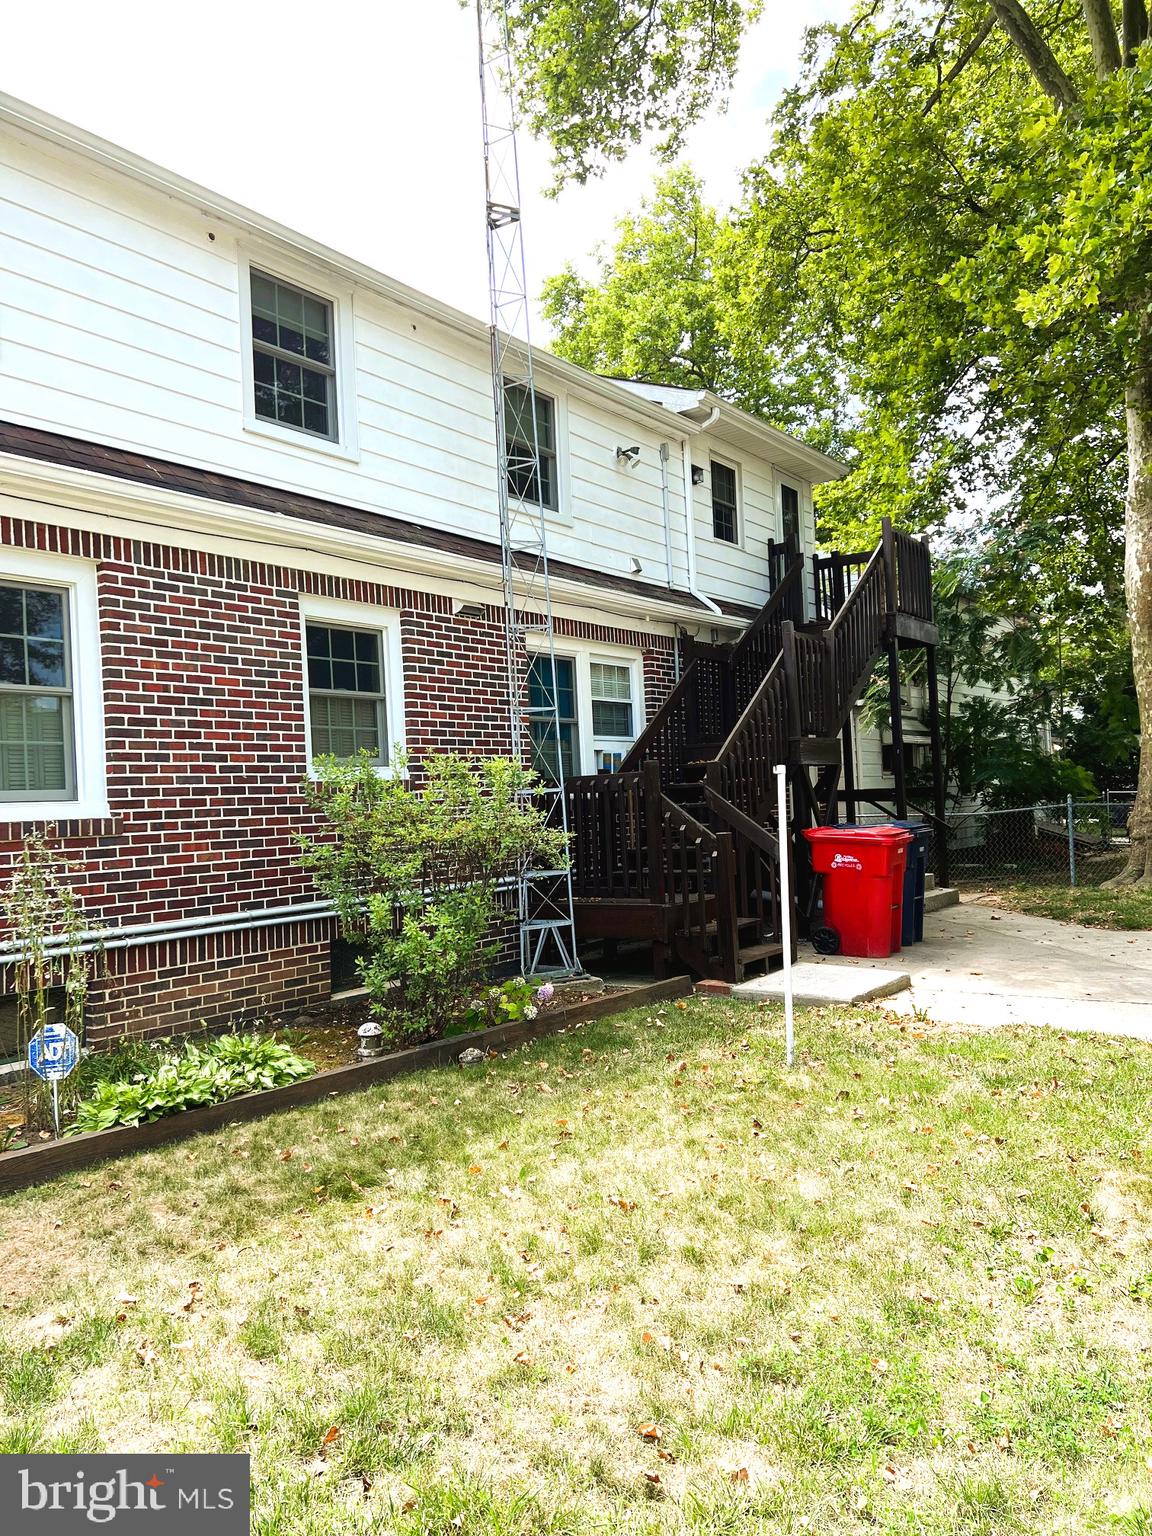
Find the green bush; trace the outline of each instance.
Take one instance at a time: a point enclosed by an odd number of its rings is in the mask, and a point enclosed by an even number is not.
[[[270,1035],[226,1035],[204,1043],[187,1042],[178,1053],[158,1054],[153,1065],[126,1078],[110,1078],[98,1083],[91,1095],[79,1103],[72,1132],[105,1130],[117,1125],[139,1125],[181,1111],[223,1101],[250,1092],[281,1086],[311,1075],[316,1067]]]
[[[366,753],[353,761],[321,760],[309,794],[332,828],[330,841],[303,841],[303,861],[338,912],[344,934],[364,945],[358,969],[389,1043],[444,1034],[450,1030],[490,975],[494,957],[492,939],[500,912],[500,885],[528,861],[559,869],[568,859],[563,835],[550,827],[530,792],[535,776],[513,759],[495,757],[472,760],[451,754],[426,759],[418,786],[408,782],[403,754],[397,754],[391,778],[380,775]]]

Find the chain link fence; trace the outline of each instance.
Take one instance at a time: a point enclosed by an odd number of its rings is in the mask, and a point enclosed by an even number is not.
[[[962,888],[1006,884],[1032,884],[1074,886],[1097,886],[1123,870],[1129,850],[1128,824],[1135,794],[1114,792],[1101,801],[1085,802],[1069,800],[994,811],[977,809],[948,815],[949,874],[952,884]]]

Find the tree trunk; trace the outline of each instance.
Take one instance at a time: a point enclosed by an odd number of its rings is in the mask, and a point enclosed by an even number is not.
[[[1147,312],[1138,345],[1136,364],[1125,393],[1129,477],[1125,513],[1125,589],[1140,733],[1140,752],[1137,794],[1130,821],[1131,850],[1126,868],[1109,885],[1152,887],[1152,311]]]

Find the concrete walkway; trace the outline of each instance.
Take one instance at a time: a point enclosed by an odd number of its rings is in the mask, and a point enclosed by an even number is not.
[[[862,971],[899,969],[908,973],[911,987],[886,999],[886,1005],[908,1013],[918,1008],[939,1021],[990,1027],[1010,1023],[1048,1025],[1067,1030],[1092,1030],[1152,1040],[1152,933],[1131,933],[1082,927],[966,903],[926,917],[926,939],[888,960],[874,961],[803,954],[804,960]]]

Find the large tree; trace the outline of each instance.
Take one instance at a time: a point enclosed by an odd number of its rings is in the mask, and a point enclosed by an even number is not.
[[[831,519],[860,522],[885,511],[922,524],[958,510],[994,520],[1003,550],[1029,580],[1033,571],[1089,570],[1078,590],[1107,603],[1107,560],[1094,579],[1089,567],[1123,531],[1125,600],[1143,748],[1127,883],[1152,884],[1152,63],[1146,1],[1068,0],[862,0],[851,22],[810,32],[798,85],[785,96],[714,259],[723,272],[723,302],[740,316],[744,335],[765,337],[801,376],[815,354],[835,359],[838,385],[855,414],[856,471],[823,509]],[[524,55],[533,121],[553,135],[560,175],[588,175],[602,156],[618,156],[643,128],[677,135],[729,81],[738,33],[750,10],[732,0],[602,0],[590,8],[509,0],[509,18]],[[660,46],[648,69],[639,67],[635,40],[647,30]],[[628,88],[616,99],[622,61],[631,58]]]

